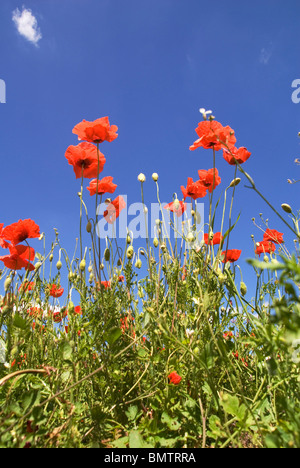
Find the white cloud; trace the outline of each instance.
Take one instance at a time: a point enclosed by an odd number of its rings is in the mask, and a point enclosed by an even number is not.
[[[37,45],[39,41],[42,37],[40,30],[38,27],[37,20],[30,9],[23,8],[22,13],[18,8],[13,11],[12,20],[13,20],[20,35],[24,37],[29,41],[35,45]]]
[[[269,46],[261,49],[260,54],[259,60],[261,64],[267,65],[268,64],[270,59],[272,55],[272,45]]]

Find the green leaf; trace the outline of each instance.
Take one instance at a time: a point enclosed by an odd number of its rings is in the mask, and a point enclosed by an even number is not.
[[[134,421],[136,419],[138,412],[138,407],[135,405],[131,405],[125,413],[129,421]]]
[[[24,411],[27,411],[28,409],[33,407],[39,404],[41,395],[40,396],[40,391],[33,390],[35,391],[30,391],[25,394],[22,399]]]
[[[131,430],[129,434],[129,447],[132,448],[144,448],[144,443],[143,438],[141,434],[138,430]]]
[[[13,324],[14,326],[23,330],[25,330],[27,327],[27,321],[23,318],[17,313],[16,313],[14,317]]]
[[[167,425],[170,430],[175,431],[179,430],[179,429],[181,426],[177,419],[175,418],[173,418],[165,412],[163,412],[161,417],[161,421]]]
[[[238,398],[227,393],[224,393],[223,397],[222,395],[221,403],[225,411],[230,414],[234,416],[237,416],[239,408],[239,402]]]
[[[122,334],[122,330],[118,327],[114,327],[105,333],[104,338],[108,343],[110,345],[114,344],[120,337]]]
[[[61,342],[60,349],[62,354],[62,358],[65,360],[70,360],[72,356],[72,347],[71,347],[69,342],[65,341],[62,344]]]

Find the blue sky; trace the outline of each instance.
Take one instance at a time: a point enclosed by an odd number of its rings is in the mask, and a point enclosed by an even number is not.
[[[217,120],[235,130],[238,146],[246,146],[252,155],[243,167],[253,178],[257,186],[279,211],[281,203],[288,203],[297,211],[299,185],[288,184],[287,179],[300,179],[300,169],[293,161],[299,156],[300,105],[292,102],[292,81],[300,78],[299,1],[264,0],[248,2],[227,1],[177,0],[26,0],[22,3],[12,0],[2,0],[0,4],[0,78],[6,82],[6,104],[0,104],[1,132],[1,163],[0,182],[2,197],[0,221],[6,225],[21,219],[32,218],[39,224],[49,243],[54,239],[53,228],[58,228],[62,245],[72,254],[79,231],[79,200],[77,196],[80,184],[64,156],[67,146],[79,143],[71,128],[83,119],[91,120],[108,115],[111,123],[119,126],[119,139],[100,146],[107,160],[102,176],[111,175],[118,186],[115,195],[126,194],[129,203],[140,201],[140,186],[136,176],[141,172],[146,174],[145,193],[146,203],[156,202],[156,190],[150,174],[158,172],[161,201],[170,202],[175,191],[181,196],[180,185],[186,185],[187,177],[197,178],[197,170],[212,168],[212,153],[202,149],[191,152],[188,147],[197,139],[195,129],[202,118],[198,108],[212,109]],[[233,220],[241,211],[241,217],[231,236],[229,248],[243,249],[240,264],[254,253],[250,233],[259,241],[262,236],[251,220],[254,216],[260,224],[259,213],[269,220],[270,227],[285,233],[288,250],[293,250],[293,236],[254,192],[244,187],[244,181],[237,187],[233,210]],[[15,10],[29,9],[37,22],[29,40],[19,32],[12,18]],[[219,151],[215,162],[223,182],[215,191],[215,201],[233,178],[234,168],[228,165]],[[94,200],[85,189],[85,200],[92,216]],[[33,241],[38,250],[39,241]]]

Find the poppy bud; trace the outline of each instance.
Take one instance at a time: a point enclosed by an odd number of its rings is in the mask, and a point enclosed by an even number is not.
[[[122,265],[122,260],[120,257],[117,262],[117,265],[120,266]]]
[[[92,225],[90,221],[89,220],[86,226],[86,230],[89,234],[90,233],[92,229]]]
[[[40,268],[42,264],[41,262],[36,262],[36,264],[34,266],[36,270]]]
[[[54,261],[53,260],[53,254],[50,254],[49,259],[50,262]]]
[[[245,283],[243,282],[241,282],[240,285],[240,291],[242,296],[244,296],[247,292],[247,287]]]
[[[195,238],[193,233],[192,232],[188,232],[190,233],[187,235],[187,242],[191,242],[190,243],[194,242]]]
[[[128,259],[131,259],[133,256],[134,250],[132,246],[129,246],[127,250],[127,254],[126,254]]]
[[[104,268],[105,268],[103,263],[101,263],[99,267],[100,270],[104,270]]]
[[[165,251],[166,250],[166,246],[163,242],[160,247],[162,251]]]
[[[281,207],[283,210],[284,211],[287,213],[292,213],[292,208],[287,204],[285,203],[281,205]]]
[[[142,183],[145,182],[146,178],[144,174],[142,173],[141,172],[138,176],[138,181]]]
[[[131,238],[129,234],[128,234],[126,238],[126,243],[129,244],[131,243]]]
[[[110,259],[110,252],[109,248],[106,248],[104,252],[104,257],[106,261],[109,261]]]
[[[141,260],[139,259],[138,259],[135,264],[135,267],[139,269],[141,268],[142,264]]]
[[[153,241],[154,248],[155,246],[156,248],[159,244],[159,242],[157,238],[155,237]]]
[[[68,307],[68,311],[72,313],[74,312],[75,308],[74,303],[71,301],[70,300]]]
[[[89,280],[88,280],[91,285],[94,279],[94,276],[92,272],[89,277]]]
[[[13,278],[9,277],[5,280],[4,285],[4,289],[6,292],[9,288],[12,282],[12,279]]]
[[[153,181],[155,181],[155,183],[158,179],[158,174],[157,173],[153,173],[152,176]]]
[[[237,186],[241,181],[241,179],[240,178],[236,178],[232,180],[229,186],[231,188]]]
[[[86,266],[86,261],[83,259],[82,259],[79,265],[79,269],[82,271],[84,271]]]
[[[62,262],[59,260],[56,265],[56,267],[59,271],[60,270],[62,266]]]

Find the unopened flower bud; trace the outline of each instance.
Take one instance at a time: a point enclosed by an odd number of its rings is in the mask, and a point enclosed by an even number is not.
[[[5,280],[4,285],[4,289],[6,292],[9,288],[12,282],[12,279],[13,278],[9,277]]]
[[[50,254],[49,259],[50,262],[54,261],[53,260],[53,254]]]
[[[36,270],[40,268],[42,264],[41,262],[36,262],[34,266],[34,267]]]
[[[104,252],[104,257],[106,261],[109,261],[110,259],[110,252],[109,248],[106,248]]]
[[[89,233],[91,233],[92,227],[92,225],[90,221],[89,220],[86,226],[86,231]]]
[[[194,234],[192,232],[188,232],[190,233],[187,235],[187,242],[191,242],[190,243],[194,242],[195,238]]]
[[[141,260],[139,259],[138,259],[135,264],[135,267],[139,269],[141,268],[142,264]]]
[[[241,179],[240,178],[236,178],[232,180],[229,186],[230,187],[232,188],[233,187],[237,186],[241,181]]]
[[[128,259],[131,259],[133,257],[134,251],[133,247],[131,246],[129,246],[127,250],[127,253],[126,254]]]
[[[287,213],[292,213],[292,208],[290,207],[291,206],[285,203],[284,202],[281,206],[281,207],[283,210],[284,211]]]
[[[142,173],[141,172],[138,176],[138,181],[142,183],[144,183],[146,179],[145,175]]]
[[[244,296],[247,292],[247,287],[245,283],[243,282],[241,282],[240,285],[240,291],[242,296]]]
[[[157,181],[159,176],[158,175],[157,173],[153,173],[152,176],[153,181],[157,182],[155,181]]]
[[[82,259],[79,265],[79,269],[82,271],[84,271],[86,266],[86,261],[83,259]]]
[[[59,271],[60,270],[62,266],[62,262],[59,260],[56,265],[56,267]]]
[[[156,248],[159,244],[159,242],[157,238],[155,237],[153,241],[154,248],[155,246]]]

